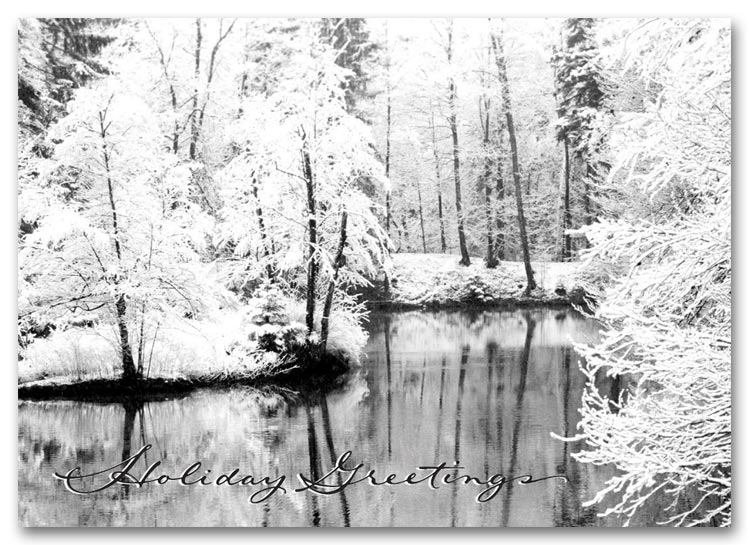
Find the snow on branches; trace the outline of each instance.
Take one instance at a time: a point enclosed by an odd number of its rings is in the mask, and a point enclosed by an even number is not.
[[[731,525],[731,237],[730,208],[730,30],[726,21],[661,20],[635,28],[630,34],[619,81],[636,76],[646,81],[652,91],[641,112],[628,112],[614,128],[611,149],[618,149],[618,165],[613,168],[608,182],[622,201],[607,203],[619,218],[601,221],[583,230],[593,246],[587,253],[588,266],[602,271],[606,281],[597,314],[610,328],[599,345],[577,347],[587,360],[583,368],[590,381],[584,396],[578,439],[584,439],[587,449],[575,455],[578,460],[601,465],[614,464],[619,471],[591,501],[612,506],[601,515],[615,513],[632,521],[645,503],[671,499],[661,523],[671,525]],[[596,387],[595,378],[601,374],[620,377],[630,385],[619,399],[610,399]]]

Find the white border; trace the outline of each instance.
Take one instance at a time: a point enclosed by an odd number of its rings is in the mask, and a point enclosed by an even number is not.
[[[427,16],[694,16],[731,17],[733,26],[734,122],[734,259],[735,298],[734,309],[734,422],[741,425],[745,404],[742,400],[748,374],[741,329],[746,302],[741,275],[745,269],[744,235],[748,205],[743,153],[747,150],[745,130],[747,119],[743,99],[747,94],[747,32],[746,1],[704,0],[700,2],[631,0],[621,3],[607,3],[602,0],[532,1],[513,2],[468,0],[417,2],[390,0],[354,4],[351,0],[318,0],[311,2],[280,0],[265,3],[245,1],[212,0],[208,3],[189,0],[162,2],[135,0],[119,3],[73,0],[65,1],[35,0],[4,7],[2,64],[3,102],[0,136],[6,162],[6,177],[2,182],[2,234],[0,238],[2,323],[3,408],[0,459],[0,483],[3,543],[34,542],[57,544],[106,541],[114,543],[179,541],[196,543],[217,538],[229,542],[246,543],[250,540],[270,540],[274,542],[340,542],[421,541],[430,543],[469,540],[474,544],[524,541],[577,543],[586,541],[624,543],[657,540],[703,543],[704,539],[746,543],[747,514],[742,464],[734,465],[734,527],[730,530],[642,529],[623,530],[569,529],[538,530],[528,529],[470,529],[457,533],[435,530],[408,529],[336,530],[272,530],[270,535],[255,530],[229,529],[219,531],[186,529],[165,531],[89,529],[63,530],[31,530],[19,528],[17,513],[16,338],[16,129],[16,19],[20,17],[47,16],[205,16],[232,15],[257,16]],[[736,425],[733,459],[742,460],[746,451],[745,428]]]

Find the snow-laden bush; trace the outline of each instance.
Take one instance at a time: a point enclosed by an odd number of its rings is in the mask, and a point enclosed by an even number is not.
[[[260,285],[243,309],[240,326],[226,348],[226,352],[232,363],[231,368],[243,369],[248,373],[257,373],[267,371],[280,371],[283,363],[278,356],[305,342],[305,324],[289,320],[289,309],[293,304],[277,285],[267,282]]]
[[[356,297],[342,293],[338,293],[331,313],[329,334],[326,350],[343,358],[350,364],[358,364],[362,350],[366,344],[369,335],[363,326],[368,317],[368,313],[364,305],[357,301]],[[299,301],[292,304],[289,311],[290,317],[292,321],[300,322],[304,320],[305,314],[304,302]],[[310,343],[315,344],[319,343],[319,336],[316,331],[308,336]],[[315,319],[316,324],[320,323],[322,309],[318,309]]]

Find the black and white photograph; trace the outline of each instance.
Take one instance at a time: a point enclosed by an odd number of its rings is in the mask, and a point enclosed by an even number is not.
[[[17,20],[17,156],[16,207],[17,287],[17,522],[20,527],[731,527],[732,486],[732,24],[729,18],[667,17],[201,17],[47,18],[35,15]]]

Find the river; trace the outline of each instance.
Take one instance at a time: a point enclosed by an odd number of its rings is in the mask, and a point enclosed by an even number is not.
[[[554,440],[550,434],[575,435],[584,380],[572,342],[595,342],[599,325],[570,310],[535,309],[507,311],[375,312],[368,323],[370,336],[360,368],[350,374],[342,388],[324,395],[297,396],[244,388],[204,389],[183,397],[131,405],[66,401],[19,401],[19,518],[22,525],[91,526],[552,526],[621,525],[621,521],[598,517],[599,507],[582,505],[603,486],[613,469],[578,464],[570,455],[581,445]],[[173,481],[132,486],[114,485],[91,494],[72,494],[53,473],[64,474],[79,466],[84,475],[110,468],[141,452],[129,473],[136,477],[157,460],[162,464],[151,474],[177,476],[196,462],[202,463],[189,480],[205,475],[214,479],[237,468],[236,480],[245,475],[272,480],[284,476],[283,489],[253,503],[247,500],[264,486],[200,484],[185,486]],[[474,481],[445,484],[440,480],[394,485],[359,482],[327,496],[293,490],[303,486],[297,475],[318,478],[334,467],[339,454],[351,452],[346,468],[362,463],[358,478],[372,468],[379,483],[393,472],[399,481],[412,472],[421,477],[430,471],[418,467],[446,465],[438,477],[464,475],[481,479],[502,474],[490,500],[480,502],[475,498],[488,487]],[[96,477],[69,481],[73,489],[86,492],[108,483],[108,471]],[[325,482],[338,485],[351,473],[339,473]],[[461,469],[450,469],[457,460]]]

